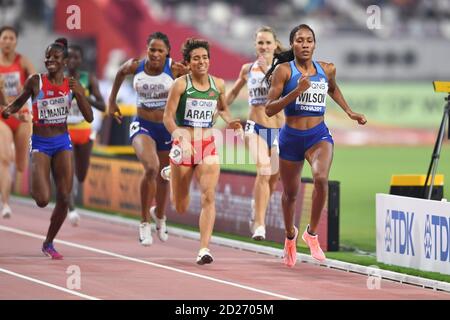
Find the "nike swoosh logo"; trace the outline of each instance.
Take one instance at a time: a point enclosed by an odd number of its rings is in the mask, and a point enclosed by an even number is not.
[[[171,141],[166,141],[164,142],[166,145],[172,143],[172,139]]]
[[[194,90],[192,91],[186,91],[187,94],[190,95],[194,93],[196,91]]]

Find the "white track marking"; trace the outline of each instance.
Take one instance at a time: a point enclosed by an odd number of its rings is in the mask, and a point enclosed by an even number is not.
[[[91,300],[99,300],[101,299],[95,297],[83,294],[69,289],[52,284],[44,281],[29,277],[12,271],[6,269],[0,268],[0,272],[2,272],[8,274],[12,276],[26,280],[42,285],[61,291],[86,299]]]
[[[222,280],[208,276],[176,268],[131,257],[119,254],[109,251],[99,249],[88,246],[66,241],[60,240],[56,240],[53,242],[76,248],[101,254],[110,256],[125,260],[148,265],[159,268],[168,270],[187,275],[223,284],[266,295],[277,298],[281,299],[292,300],[297,300],[299,299],[279,294],[264,290],[253,288],[252,287],[228,281]],[[44,240],[46,237],[33,233],[14,228],[4,226],[0,225],[0,230],[34,238]]]

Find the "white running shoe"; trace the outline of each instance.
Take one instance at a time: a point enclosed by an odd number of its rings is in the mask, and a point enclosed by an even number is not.
[[[80,216],[76,210],[73,210],[69,212],[68,217],[70,224],[75,227],[79,225],[80,220]]]
[[[166,223],[166,216],[163,217],[165,218],[158,218],[155,211],[156,207],[152,206],[149,211],[152,219],[154,221],[156,225],[156,229],[158,237],[162,242],[166,242],[168,239],[168,233]]]
[[[255,201],[253,198],[251,201],[251,216],[249,220],[249,227],[252,234],[255,232]]]
[[[11,217],[12,213],[12,211],[8,204],[4,204],[3,206],[2,213],[2,217],[6,219],[9,219]]]
[[[200,265],[209,264],[213,262],[213,258],[208,248],[203,248],[199,250],[199,251],[196,262]]]
[[[161,174],[160,172],[162,178],[167,181],[170,181],[170,174],[171,170],[170,165],[165,167],[161,170]]]
[[[153,241],[151,233],[151,227],[150,223],[146,222],[142,223],[140,223],[139,228],[139,240],[142,246],[149,246],[151,245]]]
[[[259,241],[265,240],[266,230],[265,231],[265,226],[261,225],[260,226],[256,228],[252,236],[253,241],[254,240]]]

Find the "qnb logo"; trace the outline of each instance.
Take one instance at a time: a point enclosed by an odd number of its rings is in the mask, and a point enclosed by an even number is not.
[[[322,81],[320,82],[311,82],[311,85],[310,85],[312,89],[318,89],[325,90],[327,87],[326,83]],[[323,80],[323,78],[320,79]]]
[[[438,260],[444,262],[450,261],[450,235],[449,231],[450,219],[449,217],[435,215],[431,215],[431,219],[428,214],[427,217],[427,222],[425,226],[425,254],[426,258],[431,259]],[[427,241],[429,241],[429,252],[427,252]],[[429,229],[427,236],[427,228]],[[430,219],[432,224],[430,225]],[[434,250],[431,249],[434,247]]]
[[[384,238],[385,244],[385,251],[387,252],[391,252],[392,240],[392,234],[391,221],[391,217],[390,210],[387,210],[387,212],[385,222],[385,240]]]
[[[386,251],[398,254],[414,256],[415,255],[414,251],[413,236],[412,234],[414,222],[414,213],[400,211],[398,210],[391,210],[389,215],[389,209],[386,217],[385,230],[385,245]],[[390,233],[389,238],[387,231],[391,232]],[[390,223],[388,223],[388,219],[390,219]]]
[[[430,216],[426,214],[425,234],[424,235],[424,248],[425,256],[428,260],[429,259],[431,258],[432,248],[432,236],[431,227]]]

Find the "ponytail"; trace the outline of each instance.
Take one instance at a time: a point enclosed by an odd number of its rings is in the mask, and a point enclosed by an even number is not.
[[[294,60],[295,58],[294,54],[292,49],[289,50],[274,54],[274,58],[272,64],[270,68],[266,73],[264,79],[263,77],[263,81],[266,81],[269,85],[270,83],[269,79],[276,67],[280,64]]]
[[[271,68],[269,69],[264,78],[263,81],[265,80],[269,85],[270,83],[269,79],[274,70],[275,70],[276,66],[282,63],[294,60],[295,58],[292,47],[294,41],[294,37],[297,31],[301,29],[305,29],[309,30],[312,34],[313,36],[314,42],[316,42],[316,38],[313,29],[309,26],[305,24],[300,24],[292,29],[289,36],[289,41],[291,46],[291,50],[285,51],[279,53],[275,53]]]
[[[66,38],[59,38],[55,40],[54,43],[50,44],[47,48],[47,50],[56,49],[62,50],[64,58],[67,58],[68,56],[68,42]]]

